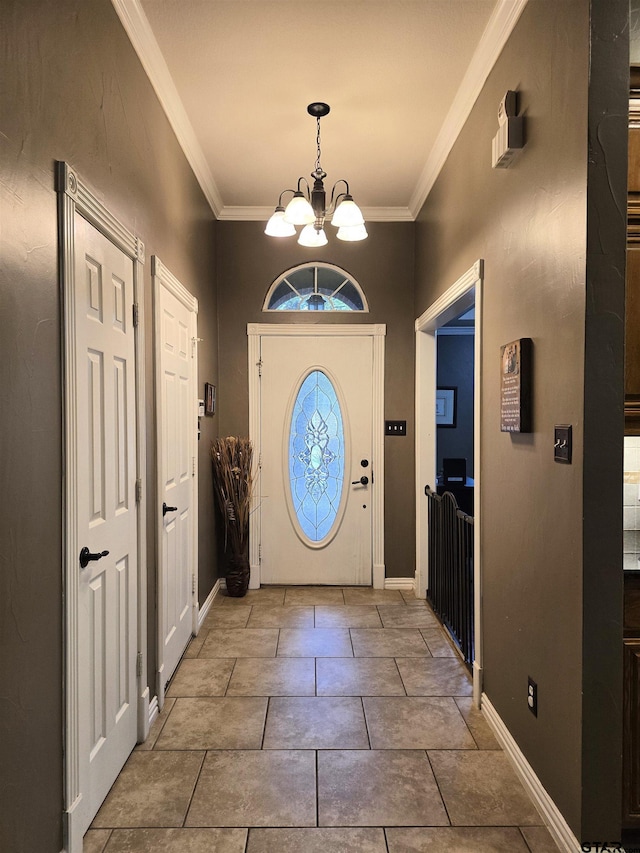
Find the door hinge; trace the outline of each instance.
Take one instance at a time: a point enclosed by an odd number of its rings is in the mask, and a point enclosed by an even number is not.
[[[143,656],[141,652],[137,653],[136,668],[136,676],[141,677],[143,673]]]
[[[258,561],[260,565],[262,561],[262,554],[261,547],[262,549],[261,542],[258,546]]]
[[[140,504],[142,496],[142,480],[137,478],[135,485],[135,502]]]
[[[132,309],[133,317],[133,326],[137,328],[139,321],[139,307],[137,303],[133,303]]]
[[[261,469],[262,467],[262,452],[260,452],[258,458],[258,468]]]
[[[262,366],[263,362],[261,357],[258,362],[256,364],[258,368],[258,375],[260,379],[262,375]]]
[[[192,576],[192,594],[195,595],[196,591],[196,578],[195,574],[193,575]]]
[[[196,471],[196,463],[195,456],[192,456],[192,476],[195,477]]]

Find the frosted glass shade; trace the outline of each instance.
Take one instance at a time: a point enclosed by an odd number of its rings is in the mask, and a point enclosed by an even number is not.
[[[307,224],[302,230],[299,237],[298,242],[300,245],[308,247],[317,247],[326,245],[328,241],[323,228],[318,232],[312,224]]]
[[[283,207],[278,207],[267,223],[264,233],[270,236],[281,237],[293,236],[296,232],[295,227],[284,220],[285,211]]]
[[[336,235],[338,239],[351,242],[367,239],[368,235],[365,225],[361,224],[347,227],[345,226],[339,228]]]
[[[340,203],[334,213],[332,219],[332,224],[338,228],[342,227],[363,226],[364,222],[362,212],[352,199],[347,198]]]
[[[313,209],[310,204],[301,192],[296,192],[286,208],[284,214],[284,218],[285,222],[295,225],[305,225],[313,223],[316,219]]]

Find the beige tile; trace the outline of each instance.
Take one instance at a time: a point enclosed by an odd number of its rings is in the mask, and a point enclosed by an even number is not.
[[[419,630],[415,629],[392,628],[380,629],[351,629],[351,636],[355,657],[407,657],[430,656],[429,650]]]
[[[366,605],[391,604],[404,605],[404,600],[400,592],[396,590],[373,589],[372,587],[363,587],[359,588],[344,588],[344,602],[348,605]]]
[[[420,629],[426,643],[433,657],[454,657],[460,659],[459,655],[456,651],[451,640],[446,636],[444,629],[439,628],[432,628]]]
[[[185,658],[196,658],[198,655],[203,645],[209,630],[205,628],[201,628],[199,632],[198,636],[192,638],[183,656]]]
[[[531,853],[558,853],[560,848],[558,847],[546,826],[524,826],[520,828]]]
[[[227,691],[227,696],[313,696],[315,692],[315,662],[313,658],[281,658],[265,659],[239,658],[236,663]]]
[[[456,703],[480,750],[499,750],[501,748],[482,712],[474,706],[472,697],[455,697]]]
[[[518,829],[511,827],[452,827],[430,828],[391,828],[386,831],[389,853],[528,853],[527,848]]]
[[[394,660],[385,658],[319,658],[316,662],[317,684],[317,694],[325,696],[405,696],[405,691]]]
[[[493,751],[432,751],[428,753],[441,792],[453,825],[475,826],[540,825],[541,819],[503,752]]]
[[[213,628],[242,628],[246,627],[248,621],[252,610],[251,606],[243,606],[239,605],[234,607],[212,607],[202,623],[201,630],[209,630]]]
[[[382,627],[377,608],[373,605],[361,605],[353,606],[344,605],[340,606],[315,606],[315,627],[319,628],[360,627]]]
[[[232,673],[234,663],[234,659],[183,659],[172,679],[166,695],[172,697],[223,696]]]
[[[138,752],[134,751],[123,768],[92,824],[92,828],[123,827],[182,827],[204,756],[203,751],[175,752]]]
[[[255,607],[247,625],[251,628],[314,627],[314,610],[312,606],[301,607],[271,606]]]
[[[214,629],[209,632],[201,650],[199,654],[199,658],[275,657],[278,637],[278,629],[268,629],[246,628],[244,629]]]
[[[427,607],[399,607],[395,605],[391,606],[387,605],[381,606],[379,604],[378,609],[382,623],[385,628],[438,628],[439,624],[433,613]]]
[[[383,828],[307,828],[305,829],[250,829],[249,834],[247,853],[387,853]]]
[[[318,752],[318,821],[320,826],[437,826],[449,823],[426,753],[422,751],[322,751]]]
[[[263,745],[263,749],[369,749],[369,742],[360,698],[308,697],[275,697],[270,700]]]
[[[278,657],[353,657],[353,652],[348,628],[282,628],[280,632],[280,637],[277,650]]]
[[[476,745],[453,699],[446,697],[368,697],[363,699],[366,718],[372,749],[476,749]]]
[[[261,751],[215,751],[208,753],[190,806],[185,825],[190,826],[244,827],[261,826],[287,827],[316,825],[315,751],[291,750],[283,751],[265,750]]]
[[[406,605],[414,606],[428,606],[425,598],[420,598],[416,597],[415,592],[411,591],[407,592],[408,591],[401,590],[401,594],[404,601]]]
[[[135,747],[135,751],[148,751],[153,749],[158,738],[168,718],[170,712],[175,702],[175,698],[166,698],[162,710],[158,715],[151,726],[148,737],[143,743],[139,744]]]
[[[471,696],[473,687],[469,672],[460,660],[447,658],[433,658],[398,658],[396,662],[408,696]]]
[[[299,606],[304,605],[308,606],[323,605],[344,605],[343,588],[331,587],[296,587],[286,589],[285,604],[291,606]]]
[[[83,839],[83,845],[82,847],[83,853],[103,853],[112,831],[110,830],[93,830],[88,830]]]
[[[225,607],[230,606],[238,606],[242,607],[249,606],[275,606],[284,604],[285,587],[263,587],[259,589],[249,589],[244,597],[232,597],[223,592],[218,596]]]
[[[178,699],[156,744],[155,750],[259,749],[261,746],[268,701],[266,697],[217,697],[215,698],[190,698]]]
[[[181,829],[124,829],[114,830],[110,843],[105,853],[215,853],[244,853],[248,829]]]

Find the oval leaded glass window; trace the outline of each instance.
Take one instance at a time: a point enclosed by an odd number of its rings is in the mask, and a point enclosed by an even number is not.
[[[328,376],[320,370],[314,370],[306,376],[300,387],[293,406],[289,438],[289,474],[290,492],[294,511],[303,534],[313,543],[321,543],[330,533],[337,518],[343,489],[345,446],[342,412],[334,386]]]
[[[305,264],[292,268],[277,278],[270,287],[263,307],[264,311],[368,311],[368,306],[363,292],[359,285],[348,273],[335,265],[317,263]]]

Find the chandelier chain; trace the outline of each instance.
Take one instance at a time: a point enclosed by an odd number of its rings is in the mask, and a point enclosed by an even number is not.
[[[321,159],[321,146],[320,123],[320,117],[317,117],[317,153],[316,168],[316,172],[321,172],[322,170],[320,161]]]

